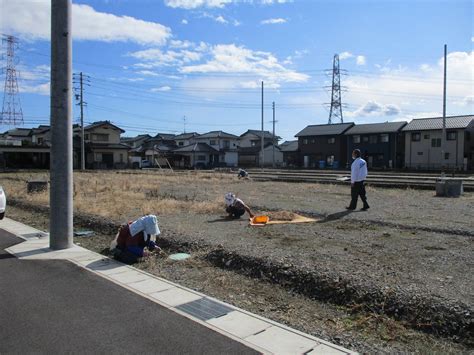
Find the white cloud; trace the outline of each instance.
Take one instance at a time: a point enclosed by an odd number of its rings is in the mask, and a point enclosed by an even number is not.
[[[169,7],[185,9],[190,10],[199,8],[203,7],[212,8],[222,8],[229,4],[259,4],[264,5],[281,4],[293,2],[293,0],[164,0],[165,5]]]
[[[174,8],[190,9],[194,9],[202,7],[217,8],[221,8],[228,4],[232,2],[232,0],[165,0],[164,2],[166,6]]]
[[[397,105],[393,104],[389,104],[385,105],[375,101],[368,101],[363,105],[356,110],[352,112],[349,111],[346,115],[349,117],[356,117],[377,116],[392,116],[400,114],[400,109]]]
[[[137,71],[137,74],[139,74],[147,76],[151,76],[155,77],[159,76],[159,74],[149,70],[140,70],[142,71]]]
[[[141,44],[148,44],[163,45],[171,36],[171,29],[156,22],[145,21],[129,16],[118,16],[113,14],[97,11],[89,5],[72,4],[72,31],[74,40],[91,40],[107,42],[133,42]],[[50,14],[51,10],[50,1],[44,0],[30,1],[26,6],[24,1],[7,0],[2,2],[2,13],[16,14],[12,16],[2,16],[2,32],[10,32],[31,40],[50,40]]]
[[[163,87],[153,88],[149,91],[154,92],[163,92],[171,90],[171,87],[167,86],[161,86]]]
[[[365,56],[361,55],[358,55],[356,58],[356,64],[359,65],[364,65],[366,64],[366,60]]]
[[[182,24],[187,25],[188,24],[188,20],[184,19],[181,21]]]
[[[345,51],[347,52],[341,52],[343,53],[339,54],[339,59],[342,60],[348,59],[353,57],[354,55],[352,53]]]
[[[220,15],[214,18],[215,21],[223,24],[227,24],[229,22],[222,16]]]
[[[19,90],[20,94],[22,93],[26,93],[44,95],[46,96],[50,94],[50,82],[34,85],[23,83],[22,82],[19,86]]]
[[[198,50],[179,49],[175,50],[166,50],[164,51],[158,48],[152,48],[148,49],[139,51],[127,54],[130,56],[143,61],[143,62],[135,64],[135,67],[149,69],[156,67],[165,66],[173,66],[186,64],[191,62],[200,60],[203,54]]]
[[[272,53],[257,51],[253,51],[247,48],[233,44],[229,44],[225,45],[221,44],[212,47],[208,54],[211,58],[203,64],[184,66],[180,69],[182,73],[221,73],[236,74],[237,77],[240,74],[255,74],[257,83],[263,78],[271,84],[285,82],[304,82],[308,80],[310,76],[285,68]]]
[[[261,24],[265,25],[270,24],[282,24],[287,22],[287,20],[283,18],[272,18],[268,19],[261,21]]]

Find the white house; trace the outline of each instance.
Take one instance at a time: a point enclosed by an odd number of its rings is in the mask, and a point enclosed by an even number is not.
[[[178,147],[182,147],[187,146],[196,142],[195,138],[200,136],[199,135],[199,134],[195,132],[190,132],[192,133],[183,133],[175,136],[174,139],[175,142]]]
[[[209,165],[214,166],[220,165],[224,165],[230,167],[236,167],[238,164],[238,152],[239,138],[238,136],[221,131],[212,131],[193,138],[198,143],[203,143],[208,145],[217,151],[211,158]]]
[[[463,116],[454,116],[446,117],[446,146],[444,156],[442,156],[442,131],[443,121],[442,117],[417,119],[413,120],[405,126],[402,130],[405,134],[405,167],[409,168],[424,169],[440,169],[443,167],[450,169],[454,168],[466,170],[473,167],[474,152],[472,150],[472,141],[474,138],[474,115],[465,115]]]

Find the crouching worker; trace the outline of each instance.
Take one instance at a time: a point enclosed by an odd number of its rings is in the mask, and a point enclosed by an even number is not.
[[[229,215],[229,218],[233,218],[237,219],[239,218],[247,212],[251,218],[255,217],[254,216],[250,209],[241,199],[235,197],[237,196],[231,192],[225,194],[226,211]]]
[[[244,179],[248,180],[249,179],[249,175],[248,172],[243,169],[239,169],[238,172],[238,179],[241,180],[239,179]]]
[[[156,236],[160,235],[157,219],[156,215],[146,215],[133,222],[121,226],[115,240],[112,242],[111,249],[114,254],[114,258],[128,264],[134,264],[142,258],[148,256],[150,252],[159,252],[162,250],[155,244]]]

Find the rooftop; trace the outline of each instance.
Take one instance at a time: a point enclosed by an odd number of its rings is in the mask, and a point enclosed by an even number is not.
[[[401,122],[386,122],[382,123],[364,124],[357,124],[355,125],[345,132],[345,135],[365,134],[378,133],[394,133],[400,131],[408,122],[403,121]]]
[[[214,138],[223,138],[234,139],[238,139],[239,137],[235,135],[221,131],[210,131],[195,138],[201,139]]]
[[[314,136],[335,135],[339,135],[343,133],[354,125],[354,122],[348,123],[330,124],[314,125],[310,125],[305,128],[301,131],[295,135],[295,137]]]
[[[215,153],[219,152],[207,144],[203,143],[195,143],[186,146],[175,149],[173,151],[177,153],[182,153],[197,152],[195,153],[202,152],[211,153]]]
[[[292,141],[287,141],[283,142],[280,146],[280,150],[283,152],[293,152],[297,151],[299,147],[298,145],[298,141],[296,140]]]
[[[89,125],[84,127],[84,130],[89,130],[103,126],[110,126],[114,128],[115,129],[119,130],[123,133],[126,131],[122,129],[121,128],[113,124],[109,121],[96,121],[98,122],[93,122],[93,123]]]
[[[409,131],[432,130],[439,130],[443,128],[443,117],[436,117],[434,118],[428,118],[414,119],[405,126],[401,131]],[[446,117],[446,129],[462,129],[466,128],[472,124],[474,124],[474,115],[464,115],[460,116],[452,116]]]

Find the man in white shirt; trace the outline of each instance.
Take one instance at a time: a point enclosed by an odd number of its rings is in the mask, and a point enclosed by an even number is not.
[[[365,186],[365,180],[367,176],[368,172],[367,168],[367,164],[365,160],[361,158],[361,153],[359,149],[355,149],[352,153],[352,157],[354,160],[351,166],[351,204],[345,209],[351,210],[355,210],[358,202],[358,198],[360,195],[363,204],[362,210],[366,211],[370,207],[367,202]]]

